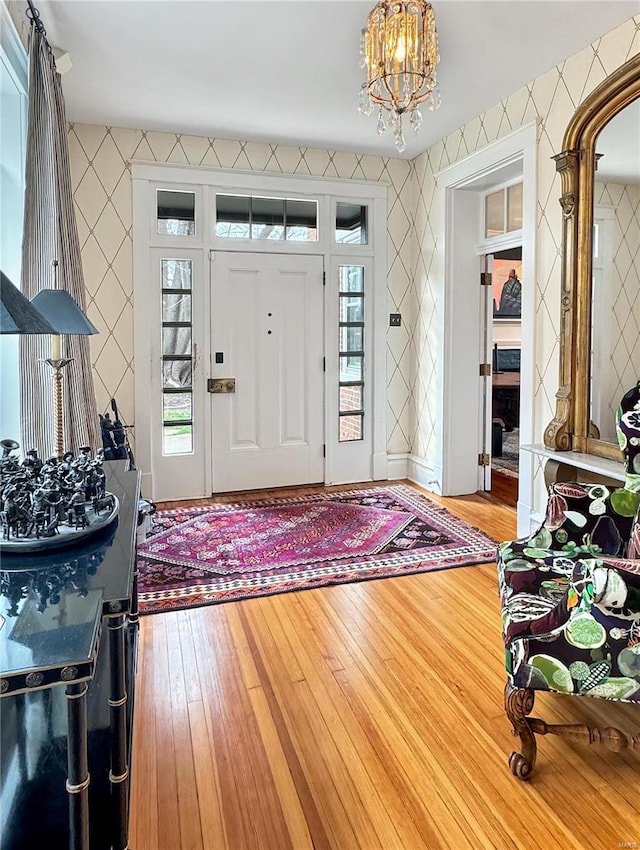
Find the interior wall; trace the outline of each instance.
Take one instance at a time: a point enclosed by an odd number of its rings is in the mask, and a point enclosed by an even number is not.
[[[415,317],[414,294],[411,277],[410,162],[405,160],[289,146],[252,143],[186,135],[72,123],[68,129],[73,190],[88,299],[88,315],[101,333],[90,340],[99,410],[108,410],[109,399],[115,396],[125,421],[133,422],[134,364],[133,325],[132,185],[129,163],[131,159],[286,174],[377,181],[388,185],[387,249],[388,253],[387,312],[402,313],[402,326],[387,329],[387,416],[388,452],[406,454],[416,424],[410,388],[415,370],[410,343]]]
[[[561,151],[564,131],[576,108],[602,80],[640,50],[640,17],[635,17],[567,59],[437,143],[414,160],[416,175],[412,204],[416,240],[412,270],[417,312],[412,343],[418,365],[412,384],[417,426],[411,448],[412,454],[432,468],[436,457],[436,423],[439,416],[436,359],[444,344],[440,336],[444,273],[444,221],[434,204],[438,171],[540,117],[537,172],[535,315],[535,355],[534,428],[535,442],[542,442],[544,429],[554,414],[559,364],[561,244],[562,222],[560,205],[561,185],[551,157]],[[543,508],[545,497],[541,459],[537,462],[535,507]]]
[[[384,180],[389,182],[388,265],[388,312],[402,312],[404,326],[387,331],[388,452],[407,452],[433,468],[436,424],[441,417],[437,384],[437,362],[443,343],[440,333],[444,268],[442,245],[444,224],[433,209],[437,172],[540,116],[541,123],[538,156],[535,359],[536,363],[535,414],[535,442],[541,442],[543,431],[553,415],[558,378],[561,234],[560,183],[551,156],[561,150],[563,133],[573,112],[594,87],[640,49],[640,16],[634,17],[469,122],[411,161],[239,142],[75,124],[70,129],[72,168],[86,280],[91,302],[90,315],[104,333],[91,339],[99,408],[104,408],[115,393],[127,422],[133,419],[133,359],[131,225],[131,183],[126,161],[132,156],[165,162],[205,163],[224,167]],[[24,42],[28,33],[22,2],[5,0]],[[84,179],[86,197],[94,186],[98,199],[85,217],[78,192]],[[537,461],[537,507],[544,505],[543,462]]]

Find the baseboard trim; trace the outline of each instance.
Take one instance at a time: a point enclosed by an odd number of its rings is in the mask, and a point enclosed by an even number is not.
[[[153,492],[153,481],[152,474],[143,472],[142,471],[140,479],[140,493],[146,498],[151,498],[150,494],[154,493]]]
[[[399,453],[395,454],[387,454],[387,476],[388,480],[392,480],[407,479],[409,476],[409,457],[408,453]]]
[[[439,481],[433,469],[429,466],[420,458],[413,455],[409,455],[408,460],[408,478],[415,483],[427,490],[434,492],[439,492],[440,488]]]
[[[545,513],[534,511],[523,505],[524,509],[522,513],[523,525],[528,519],[529,529],[528,533],[534,533],[541,527],[545,519]],[[518,508],[522,507],[519,502]],[[519,519],[520,517],[520,509],[519,511]]]

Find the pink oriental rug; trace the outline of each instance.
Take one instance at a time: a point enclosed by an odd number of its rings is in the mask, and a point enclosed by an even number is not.
[[[310,495],[268,499],[159,511],[147,540],[138,549],[140,613],[153,613],[329,585],[494,561],[496,542],[405,485],[388,485]]]

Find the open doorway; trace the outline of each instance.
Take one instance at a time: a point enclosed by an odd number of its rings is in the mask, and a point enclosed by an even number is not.
[[[522,245],[496,252],[487,257],[487,266],[491,271],[491,290],[492,308],[490,312],[491,330],[491,363],[492,387],[490,397],[492,430],[491,459],[491,490],[504,501],[515,506],[517,502],[520,446],[520,389],[522,334]]]
[[[440,210],[445,224],[443,296],[443,355],[438,371],[442,395],[443,418],[435,430],[434,477],[444,496],[482,491],[491,467],[485,464],[491,448],[491,431],[484,396],[489,395],[491,354],[488,344],[483,348],[483,330],[491,324],[480,319],[484,307],[490,306],[482,280],[480,256],[522,245],[523,274],[521,335],[520,408],[520,446],[530,446],[534,441],[534,405],[535,361],[534,357],[536,194],[537,125],[532,122],[439,172],[434,207]],[[496,212],[487,197],[521,182],[522,186],[522,228],[507,231],[499,239],[492,221],[487,223],[487,212]],[[517,510],[519,535],[530,532],[533,500],[534,455],[523,450],[520,456]]]

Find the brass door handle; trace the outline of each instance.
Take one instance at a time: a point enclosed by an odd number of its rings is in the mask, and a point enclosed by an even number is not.
[[[236,378],[209,378],[207,382],[207,388],[208,392],[217,394],[236,393]]]

